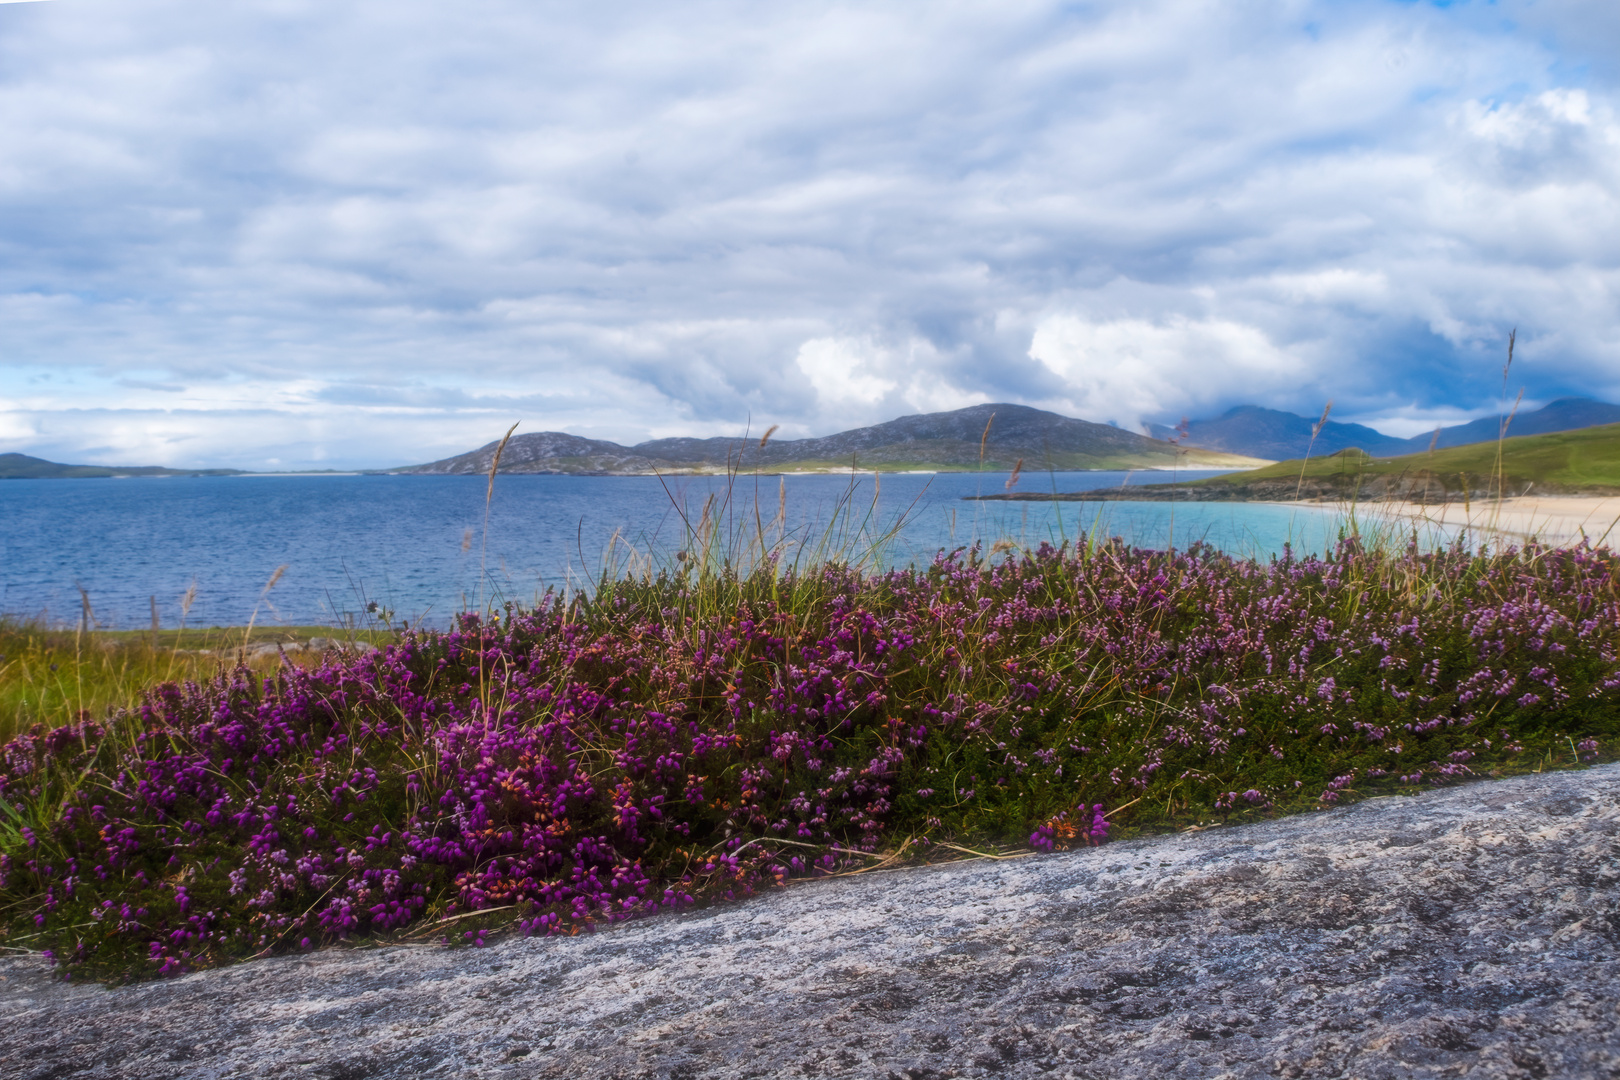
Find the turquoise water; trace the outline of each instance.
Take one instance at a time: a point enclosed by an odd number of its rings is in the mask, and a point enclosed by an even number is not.
[[[455,611],[507,598],[529,603],[548,587],[585,587],[597,576],[611,546],[622,566],[630,546],[661,561],[690,545],[682,512],[696,525],[710,496],[724,532],[751,539],[762,525],[770,538],[785,484],[787,558],[814,553],[816,540],[829,535],[852,550],[899,523],[883,559],[892,565],[929,561],[938,550],[1005,539],[1031,546],[1095,530],[1146,547],[1183,546],[1198,539],[1238,554],[1268,557],[1291,541],[1296,551],[1321,550],[1335,539],[1340,519],[1334,514],[1267,504],[1197,503],[991,503],[963,501],[963,496],[1002,492],[1007,474],[743,477],[729,490],[720,478],[504,476],[497,479],[484,547],[485,477],[302,476],[0,482],[0,613],[72,624],[80,619],[82,586],[102,627],[149,626],[154,598],[163,627],[179,625],[182,596],[196,584],[188,626],[241,625],[257,612],[259,623],[364,623],[367,604],[374,601],[403,617],[443,626]],[[1170,480],[1165,472],[1025,474],[1018,489],[1072,491]],[[262,587],[283,564],[287,569],[267,595]]]

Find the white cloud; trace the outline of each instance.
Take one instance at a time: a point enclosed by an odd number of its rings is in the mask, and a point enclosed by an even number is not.
[[[1145,420],[1186,411],[1233,386],[1243,386],[1248,394],[1262,398],[1298,387],[1305,365],[1272,343],[1258,328],[1220,319],[1192,320],[1178,315],[1160,323],[1133,318],[1094,322],[1072,315],[1054,315],[1041,321],[1034,334],[1030,354],[1063,381],[1066,399],[1082,417],[1136,427]]]
[[[914,336],[889,346],[869,338],[821,337],[803,342],[796,355],[796,366],[814,389],[818,407],[809,426],[802,422],[788,428],[794,434],[829,431],[886,420],[903,413],[933,412],[962,408],[985,400],[985,393],[958,386],[953,369],[963,358],[944,354],[928,340]]]
[[[869,342],[818,338],[804,343],[799,349],[795,362],[811,383],[824,406],[835,407],[842,405],[871,406],[876,404],[896,388],[896,384],[870,373],[872,348]]]
[[[474,12],[411,0],[334,5],[278,0],[201,7],[176,0],[78,0],[0,10],[0,391],[10,400],[0,448],[199,464],[299,463],[299,439],[351,408],[365,439],[321,439],[328,460],[391,465],[493,428],[508,405],[525,424],[623,439],[736,431],[750,417],[801,434],[981,400],[1027,401],[1123,422],[1203,414],[1246,400],[1312,413],[1330,396],[1341,411],[1403,420],[1489,409],[1505,331],[1517,325],[1529,395],[1620,394],[1620,133],[1613,57],[1620,17],[1599,0],[1443,6],[1291,0],[1261,6],[1166,0],[833,6],[797,0],[596,7],[487,0]],[[124,415],[115,447],[97,427]]]

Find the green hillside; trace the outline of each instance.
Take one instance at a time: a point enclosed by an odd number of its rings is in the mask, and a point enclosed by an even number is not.
[[[1391,458],[1371,458],[1354,449],[1304,463],[1305,480],[1324,480],[1336,484],[1351,482],[1356,477],[1425,478],[1451,492],[1497,487],[1499,450],[1501,485],[1509,495],[1530,487],[1548,492],[1620,494],[1620,424],[1553,433],[1509,438],[1500,442],[1480,443]],[[1231,476],[1212,478],[1195,486],[1238,485],[1277,480],[1298,481],[1302,462],[1294,460]]]
[[[1620,424],[1474,444],[1390,458],[1374,458],[1354,448],[1320,458],[1282,462],[1249,471],[1180,484],[1164,484],[1059,495],[1064,500],[1109,501],[1149,500],[1264,501],[1303,499],[1408,499],[1432,501],[1528,493],[1620,495]],[[984,498],[1043,500],[1054,496],[1029,493]]]

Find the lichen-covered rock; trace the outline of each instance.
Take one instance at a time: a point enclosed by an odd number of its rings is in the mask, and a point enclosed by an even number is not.
[[[1310,816],[1005,862],[969,862],[800,885],[744,904],[648,920],[584,938],[511,940],[486,949],[376,948],[267,960],[163,982],[115,989],[61,984],[32,958],[0,962],[0,1075],[19,1078],[264,1077],[797,1077],[1620,1077],[1620,765],[1375,800]]]

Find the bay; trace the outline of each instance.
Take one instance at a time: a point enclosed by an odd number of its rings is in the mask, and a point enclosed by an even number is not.
[[[1004,540],[1023,546],[1062,542],[1091,531],[1149,548],[1184,547],[1197,539],[1238,555],[1269,558],[1290,542],[1296,551],[1323,551],[1338,535],[1338,514],[1272,504],[1119,502],[1097,503],[974,502],[963,497],[1003,491],[1005,473],[756,476],[664,478],[506,475],[496,478],[485,542],[485,477],[340,475],[12,481],[0,486],[0,614],[58,625],[77,624],[87,595],[95,624],[109,629],[149,626],[154,602],[165,629],[181,624],[183,595],[196,586],[186,625],[366,624],[372,601],[408,620],[446,626],[456,612],[510,600],[529,605],[548,588],[588,589],[606,565],[626,570],[634,557],[669,567],[676,552],[690,547],[706,503],[735,551],[745,550],[762,531],[770,544],[781,535],[785,560],[814,561],[820,552],[863,552],[885,532],[893,535],[880,551],[883,565],[927,564],[938,551]],[[1018,489],[1069,491],[1172,480],[1163,472],[1024,474]],[[267,593],[263,587],[281,565],[287,569]],[[1179,480],[1215,474],[1183,471]]]

